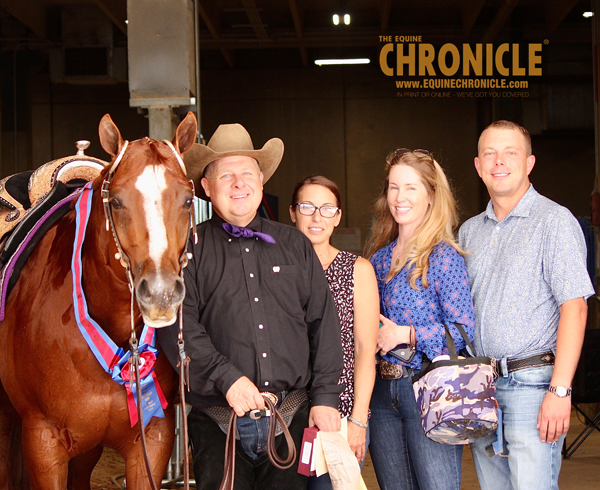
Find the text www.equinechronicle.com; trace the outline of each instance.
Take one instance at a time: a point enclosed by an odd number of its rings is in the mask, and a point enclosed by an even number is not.
[[[396,89],[466,89],[470,88],[479,89],[528,89],[528,81],[512,81],[504,79],[453,79],[435,79],[413,80],[396,80]]]

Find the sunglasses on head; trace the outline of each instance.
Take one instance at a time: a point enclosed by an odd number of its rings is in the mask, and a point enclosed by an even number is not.
[[[432,157],[432,155],[428,150],[424,149],[417,149],[413,150],[406,148],[397,148],[394,153],[395,156],[399,158],[408,153],[417,153],[422,154],[426,156]]]

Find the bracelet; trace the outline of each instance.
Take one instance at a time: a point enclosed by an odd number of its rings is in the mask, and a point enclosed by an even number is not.
[[[349,421],[362,428],[365,428],[365,430],[368,426],[368,422],[364,424],[360,422],[355,419],[350,415],[349,414],[348,419]]]

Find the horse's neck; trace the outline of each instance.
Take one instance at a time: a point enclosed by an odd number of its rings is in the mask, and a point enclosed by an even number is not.
[[[87,227],[82,253],[82,261],[83,283],[89,314],[118,345],[125,343],[129,337],[131,329],[131,295],[126,277],[125,270],[114,257],[116,249],[111,233],[106,230],[104,218],[101,207],[93,207]],[[140,313],[134,303],[134,316],[136,325],[140,324]]]

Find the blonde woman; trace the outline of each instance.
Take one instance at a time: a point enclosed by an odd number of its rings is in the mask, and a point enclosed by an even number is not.
[[[421,369],[424,354],[431,360],[447,352],[444,324],[449,326],[458,350],[466,345],[453,323],[461,323],[471,339],[475,328],[473,308],[463,253],[455,241],[453,232],[458,220],[455,201],[443,170],[426,150],[399,149],[387,156],[387,174],[384,187],[375,205],[376,217],[367,253],[376,272],[379,291],[382,326],[379,330],[377,347],[381,356],[371,403],[371,435],[370,452],[381,490],[415,489],[430,490],[460,489],[462,458],[462,446],[443,445],[428,439],[423,430],[410,378]],[[396,350],[401,343],[410,345],[399,354]]]
[[[321,263],[336,305],[340,321],[342,344],[344,355],[344,367],[340,381],[346,385],[340,397],[339,410],[342,416],[348,416],[348,441],[359,462],[364,461],[368,444],[368,427],[369,403],[375,379],[375,356],[379,318],[379,310],[377,284],[372,266],[367,260],[348,252],[338,250],[330,244],[330,238],[335,228],[340,223],[342,211],[339,189],[335,183],[323,176],[314,176],[303,180],[295,187],[290,208],[290,219],[310,240]],[[320,477],[309,477],[308,490],[333,488],[327,473]]]

